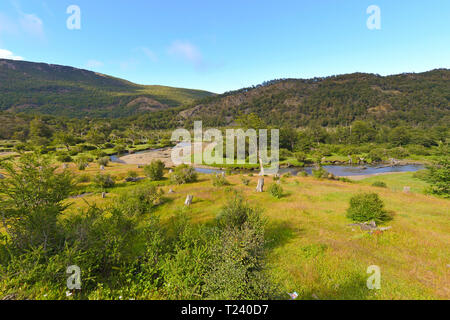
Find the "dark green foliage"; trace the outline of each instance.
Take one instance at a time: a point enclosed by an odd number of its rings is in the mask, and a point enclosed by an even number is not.
[[[153,181],[161,181],[164,175],[165,164],[160,160],[154,160],[148,165],[144,167],[144,171],[147,176]]]
[[[372,186],[377,187],[383,188],[387,188],[387,187],[386,183],[379,181],[377,181],[373,183]]]
[[[56,157],[57,161],[65,163],[68,163],[73,161],[72,157],[69,154],[65,153],[61,153]]]
[[[445,198],[450,198],[450,163],[449,159],[443,158],[436,164],[428,168],[428,172],[425,177],[425,180],[429,182],[431,186],[428,191],[432,194],[444,197]]]
[[[185,164],[178,166],[174,169],[174,170],[172,174],[170,176],[170,181],[175,184],[184,184],[189,183],[196,182],[198,177],[197,173],[194,168]]]
[[[276,296],[276,288],[266,273],[264,264],[265,256],[264,244],[265,246],[264,229],[265,222],[262,218],[260,210],[251,207],[239,196],[234,196],[223,209],[221,214],[218,218],[219,231],[217,240],[213,244],[211,255],[211,269],[205,277],[205,290],[209,299],[230,299],[234,300],[255,299],[270,299]]]
[[[242,183],[246,186],[249,186],[250,183],[250,179],[247,178],[243,176],[241,178]]]
[[[56,168],[50,166],[49,161],[38,157],[32,154],[25,154],[16,163],[8,162],[0,163],[2,169],[7,172],[6,178],[0,180],[0,209],[3,227],[9,236],[14,246],[22,250],[42,246],[44,251],[52,249],[58,244],[59,236],[59,230],[57,224],[57,217],[68,207],[63,202],[74,188],[71,174],[66,171],[59,173],[55,172]]]
[[[110,158],[108,157],[101,157],[101,158],[97,160],[97,162],[98,164],[106,167],[109,163],[110,162]]]
[[[279,199],[283,197],[283,193],[284,193],[283,189],[280,184],[276,183],[274,183],[269,186],[268,191],[273,197]]]
[[[114,187],[115,186],[115,182],[111,175],[105,174],[100,174],[100,173],[95,176],[94,181],[95,185],[103,190]]]
[[[358,222],[363,222],[374,221],[378,223],[385,222],[392,219],[392,215],[385,210],[383,201],[379,198],[378,194],[374,193],[363,193],[355,196],[351,198],[350,202],[350,206],[347,212],[347,217],[352,220]]]
[[[214,187],[218,187],[227,186],[230,184],[223,175],[219,174],[212,176],[212,183]]]

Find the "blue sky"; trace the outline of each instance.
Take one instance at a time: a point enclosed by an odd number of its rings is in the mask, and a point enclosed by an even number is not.
[[[276,78],[305,78],[355,72],[370,72],[384,75],[406,72],[423,72],[433,68],[450,68],[450,1],[446,0],[276,0],[177,0],[154,1],[150,0],[0,0],[0,57],[74,66],[112,75],[142,84],[154,84],[203,89],[219,93],[252,85]],[[65,24],[70,15],[65,12],[70,5],[77,5],[81,10],[81,30],[69,30]],[[369,30],[366,23],[370,15],[366,11],[370,5],[378,5],[381,13],[381,30]]]

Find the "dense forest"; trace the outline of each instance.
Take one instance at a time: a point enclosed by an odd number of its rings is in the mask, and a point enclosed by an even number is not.
[[[348,125],[357,120],[366,120],[396,126],[400,121],[413,125],[428,126],[438,124],[448,124],[450,120],[450,71],[446,69],[440,69],[418,74],[404,74],[384,77],[377,75],[360,73],[305,80],[299,79],[284,79],[267,82],[261,85],[202,99],[180,114],[185,118],[202,119],[212,125],[226,125],[232,123],[237,115],[241,113],[255,113],[272,125],[283,126],[288,125],[296,127],[312,125],[317,125],[325,127],[333,127],[339,125]]]

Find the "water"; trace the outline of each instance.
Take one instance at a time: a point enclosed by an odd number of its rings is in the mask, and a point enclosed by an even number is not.
[[[373,174],[409,172],[416,172],[424,169],[424,165],[409,165],[387,166],[359,166],[332,165],[328,166],[323,166],[323,168],[337,177],[350,176],[373,175]],[[301,171],[306,171],[310,176],[312,173],[313,167],[307,167],[303,169],[301,168],[286,168],[280,169],[280,174],[290,173],[293,175],[297,175]]]
[[[410,165],[385,166],[381,165],[375,166],[360,166],[338,165],[323,166],[323,168],[337,177],[348,176],[355,176],[379,174],[385,173],[408,172],[416,172],[424,169],[424,165],[416,164]],[[293,167],[291,168],[282,168],[279,170],[279,174],[289,173],[295,176],[300,172],[304,171],[311,176],[313,167],[297,168],[299,167]],[[202,168],[196,168],[197,172],[205,174],[213,174],[222,173],[223,171],[218,169]],[[123,163],[117,155],[110,156],[112,162]],[[146,150],[134,153],[139,154],[163,150],[167,148],[161,148],[163,149]],[[185,146],[182,142],[175,147],[177,148],[181,148]],[[258,171],[254,171],[251,173],[258,173]],[[244,172],[251,172],[249,171],[241,171]]]

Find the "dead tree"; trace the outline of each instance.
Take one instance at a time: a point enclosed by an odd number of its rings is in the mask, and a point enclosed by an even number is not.
[[[188,195],[186,199],[185,204],[186,206],[190,206],[191,205],[193,201],[193,197],[192,195]]]
[[[264,186],[264,178],[260,178],[258,181],[258,184],[256,190],[258,192],[263,192]]]

